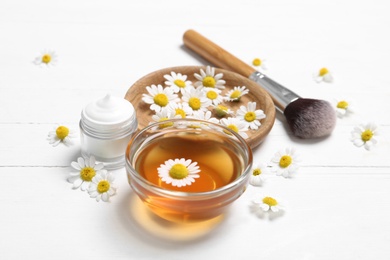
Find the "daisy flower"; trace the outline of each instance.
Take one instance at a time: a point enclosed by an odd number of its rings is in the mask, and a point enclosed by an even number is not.
[[[221,103],[223,101],[223,97],[219,94],[221,94],[221,90],[220,90],[216,88],[212,88],[206,87],[208,88],[203,88],[204,93],[205,91],[206,98],[208,98],[211,102],[213,105],[217,105]]]
[[[351,101],[341,100],[337,100],[335,103],[336,110],[337,116],[341,118],[350,114],[354,112],[352,103]]]
[[[192,118],[200,120],[207,121],[212,123],[219,124],[219,120],[213,117],[211,117],[212,115],[211,111],[205,111],[207,112],[201,111],[200,112],[195,114],[192,116],[190,117]]]
[[[56,146],[60,143],[62,142],[63,143],[67,146],[69,146],[73,144],[73,142],[74,141],[70,140],[76,136],[76,132],[73,130],[68,128],[68,127],[62,125],[60,126],[56,126],[53,130],[48,133],[48,135],[47,139],[51,145],[55,147]]]
[[[213,108],[215,112],[217,117],[223,117],[227,115],[232,115],[233,113],[233,111],[227,107],[220,104],[213,107]]]
[[[299,167],[299,164],[300,160],[298,157],[294,148],[287,148],[278,152],[277,152],[271,161],[274,164],[271,166],[271,170],[277,174],[277,175],[285,177],[289,177],[294,173],[296,172]]]
[[[264,212],[266,212],[270,211],[275,213],[280,211],[284,209],[283,208],[280,204],[279,201],[272,197],[268,196],[264,196],[264,197],[257,198],[252,201],[252,203]]]
[[[351,141],[358,147],[364,146],[365,150],[370,150],[378,141],[377,137],[379,133],[378,128],[378,126],[374,123],[369,123],[365,124],[362,124],[358,126],[357,125],[351,133]]]
[[[201,177],[197,173],[201,172],[200,171],[199,167],[196,162],[194,162],[190,159],[186,159],[182,158],[180,159],[174,159],[176,160],[169,159],[157,169],[159,177],[166,183],[175,186],[180,187],[192,184],[196,180],[194,179]]]
[[[164,75],[164,78],[168,81],[165,81],[165,84],[172,89],[174,93],[179,93],[179,92],[183,93],[184,91],[190,89],[188,88],[193,88],[192,82],[188,80],[187,79],[187,75],[183,75],[180,73],[176,73],[172,71],[171,74],[172,75]]]
[[[193,111],[192,110],[188,105],[187,103],[171,103],[168,107],[168,111],[170,111],[175,114],[173,115],[178,115],[182,118],[186,118],[187,116],[192,114]]]
[[[104,167],[105,166],[101,163],[96,163],[95,159],[92,155],[90,158],[85,158],[79,157],[75,163],[75,161],[71,163],[72,168],[77,171],[75,171],[71,172],[67,182],[69,182],[73,184],[73,189],[78,189],[80,186],[82,191],[86,190],[92,180]]]
[[[188,106],[192,109],[193,113],[197,113],[199,111],[204,111],[204,112],[208,110],[207,107],[210,106],[211,102],[206,96],[204,92],[200,89],[190,89],[189,91],[185,91],[182,97],[182,100],[188,104]]]
[[[249,183],[254,186],[261,186],[265,180],[264,174],[268,171],[267,166],[265,163],[261,163],[254,166],[253,166],[252,170],[252,174],[251,174],[249,179]]]
[[[220,124],[232,130],[237,133],[242,137],[245,139],[248,138],[248,134],[244,132],[248,131],[248,123],[237,118],[229,117],[227,118],[223,118],[220,120]]]
[[[151,104],[150,109],[154,111],[159,112],[164,108],[166,108],[170,103],[175,102],[179,102],[180,100],[177,95],[178,94],[174,94],[172,89],[168,87],[164,88],[160,85],[152,85],[146,87],[148,94],[142,94],[142,99],[145,103],[150,104]]]
[[[46,66],[48,67],[52,65],[56,65],[58,60],[57,54],[53,51],[48,51],[44,50],[46,51],[41,52],[41,54],[36,57],[33,62],[35,64],[41,66],[41,67]]]
[[[88,192],[91,198],[95,198],[98,202],[101,200],[105,202],[108,202],[110,197],[116,194],[116,189],[113,185],[114,178],[112,174],[107,172],[106,170],[101,170],[93,177],[89,187]]]
[[[326,68],[324,67],[320,69],[314,76],[315,81],[318,83],[323,82],[321,81],[328,83],[332,83],[333,81],[333,76],[329,70]]]
[[[206,72],[202,69],[200,69],[200,74],[194,73],[194,77],[198,80],[194,85],[199,88],[208,87],[222,89],[226,88],[225,87],[225,80],[222,80],[223,74],[224,73],[220,73],[215,75],[215,68],[208,66],[206,68]]]
[[[266,116],[263,111],[264,110],[258,109],[260,110],[256,110],[256,102],[248,102],[246,107],[244,106],[240,106],[240,109],[236,112],[237,118],[244,120],[249,123],[249,128],[252,129],[258,129],[261,124],[259,120],[260,120],[266,117]]]
[[[245,86],[239,87],[241,86],[236,86],[231,90],[226,93],[225,100],[228,101],[239,101],[242,96],[248,94],[249,92],[249,91]]]
[[[262,69],[266,70],[267,68],[266,64],[266,60],[265,59],[255,58],[254,58],[252,62],[252,65],[256,67],[260,67]]]
[[[165,122],[164,124],[164,121],[171,119],[177,118],[181,118],[181,115],[176,115],[174,112],[174,111],[166,109],[156,113],[155,115],[152,115],[152,120],[155,121],[150,123],[159,122],[161,122],[161,124],[159,124],[159,128],[164,128],[168,127],[173,126],[174,123],[172,122]]]

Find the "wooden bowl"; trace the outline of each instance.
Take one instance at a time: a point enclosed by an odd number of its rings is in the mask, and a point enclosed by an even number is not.
[[[215,68],[215,74],[223,73],[223,77],[222,79],[226,81],[225,88],[222,92],[222,96],[228,91],[236,86],[244,86],[249,89],[249,93],[241,97],[240,101],[236,102],[224,102],[223,105],[228,107],[233,111],[237,111],[242,106],[246,106],[248,102],[256,102],[256,109],[262,109],[267,117],[261,120],[260,119],[261,125],[257,130],[248,130],[247,133],[249,137],[246,140],[252,149],[253,148],[259,145],[265,138],[272,129],[275,119],[275,107],[273,101],[266,91],[261,88],[258,84],[236,73],[226,70]],[[131,102],[136,110],[139,130],[143,128],[153,121],[151,117],[156,113],[150,109],[150,105],[145,103],[142,99],[142,94],[147,94],[146,86],[161,84],[164,88],[166,79],[162,76],[168,74],[169,76],[172,71],[188,76],[186,78],[194,83],[198,80],[194,77],[194,73],[200,74],[200,69],[206,70],[206,67],[200,66],[182,66],[178,67],[167,68],[153,72],[143,77],[133,84],[128,90],[125,96],[125,99]]]

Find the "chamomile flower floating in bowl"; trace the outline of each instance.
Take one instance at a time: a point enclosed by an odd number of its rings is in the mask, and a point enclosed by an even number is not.
[[[126,151],[126,170],[130,186],[138,196],[151,211],[162,218],[175,222],[201,221],[211,219],[224,213],[230,204],[240,197],[247,187],[252,166],[252,152],[245,140],[238,134],[229,128],[203,120],[186,118],[166,120],[171,123],[168,127],[160,128],[158,122],[147,126],[134,136]]]
[[[58,60],[58,56],[57,55],[54,51],[44,50],[46,51],[41,52],[41,54],[36,57],[33,62],[35,64],[42,67],[49,67],[57,64]]]
[[[145,87],[148,93],[149,94],[142,94],[143,98],[142,99],[145,103],[150,104],[150,109],[159,112],[164,108],[167,108],[170,103],[178,101],[178,96],[175,94],[171,88],[163,88],[162,85],[153,85]]]
[[[207,66],[205,71],[202,69],[200,69],[200,74],[196,73],[194,75],[197,80],[198,80],[194,85],[201,88],[206,87],[216,88],[220,89],[224,89],[226,81],[222,79],[223,77],[223,73],[215,73],[215,68],[208,66]]]

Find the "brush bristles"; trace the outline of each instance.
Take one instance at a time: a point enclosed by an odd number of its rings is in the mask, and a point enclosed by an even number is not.
[[[291,130],[295,136],[306,139],[311,138],[317,138],[326,136],[330,134],[333,130],[335,126],[336,122],[336,118],[335,109],[331,106],[329,102],[322,100],[300,98],[290,103],[285,109],[284,112],[288,124]]]

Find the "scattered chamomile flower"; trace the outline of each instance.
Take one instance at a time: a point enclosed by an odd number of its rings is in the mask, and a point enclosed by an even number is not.
[[[237,118],[231,117],[227,117],[229,118],[223,118],[220,120],[220,124],[232,130],[237,133],[246,140],[248,137],[246,131],[248,131],[248,123],[244,121]],[[226,132],[227,133],[231,134],[232,133]]]
[[[355,146],[359,147],[364,146],[365,150],[370,150],[373,146],[377,144],[378,140],[377,136],[379,135],[378,126],[374,123],[369,123],[365,124],[359,124],[361,125],[355,127],[353,131],[351,133],[351,140],[354,144]]]
[[[180,92],[182,93],[190,88],[193,88],[192,82],[188,80],[187,79],[187,75],[183,75],[180,73],[176,73],[172,71],[171,74],[172,75],[164,75],[164,78],[168,81],[165,81],[165,84],[172,89],[174,93],[178,93]]]
[[[107,203],[112,195],[113,197],[116,193],[116,189],[113,185],[114,178],[113,175],[105,170],[100,170],[92,179],[92,180],[88,189],[88,192],[91,198],[95,198],[98,202],[101,200]]]
[[[349,101],[347,101],[343,99],[344,100],[336,100],[335,103],[336,112],[337,116],[341,118],[350,114],[354,112],[353,107],[353,102]]]
[[[200,69],[200,74],[194,73],[194,77],[198,80],[194,85],[199,88],[208,87],[222,89],[226,88],[225,87],[225,80],[222,80],[223,76],[223,73],[219,73],[215,75],[215,68],[208,66],[206,68],[206,72],[202,69]]]
[[[249,179],[249,183],[254,186],[260,186],[264,183],[265,179],[265,175],[268,170],[267,165],[264,163],[260,163],[258,164],[253,166],[252,170],[252,174],[251,174]]]
[[[197,119],[210,122],[212,123],[219,124],[219,120],[214,117],[212,117],[212,115],[211,111],[209,111],[203,112],[205,111],[201,111],[198,113],[197,113],[190,117],[196,119]]]
[[[274,164],[271,166],[271,170],[277,174],[277,175],[285,177],[289,177],[294,173],[296,172],[299,167],[299,164],[300,160],[294,148],[286,148],[283,150],[281,150],[275,154],[275,155],[271,161]]]
[[[268,69],[267,68],[266,64],[266,60],[265,59],[255,58],[254,58],[252,62],[252,65],[256,67],[258,67],[264,70]]]
[[[211,101],[207,98],[204,92],[200,89],[190,89],[189,91],[185,91],[182,97],[182,99],[192,110],[193,114],[199,112],[197,111],[202,111],[204,112],[208,110],[208,106],[212,105],[211,104]]]
[[[95,159],[92,155],[90,158],[86,158],[78,157],[77,162],[73,161],[71,165],[75,171],[70,173],[70,176],[67,181],[73,184],[73,189],[76,189],[80,187],[82,191],[86,190],[94,177],[101,171],[104,167],[103,163],[96,163]]]
[[[214,106],[214,108],[213,108],[215,112],[217,117],[223,117],[227,115],[233,115],[233,111],[229,108],[223,105],[219,104],[219,105]]]
[[[157,111],[155,115],[152,115],[152,119],[154,122],[149,123],[161,122],[161,124],[159,124],[159,128],[164,128],[168,127],[173,126],[174,123],[172,122],[165,122],[164,124],[164,121],[171,119],[177,118],[181,118],[181,115],[176,115],[174,111],[167,109],[163,109],[162,111],[158,112]]]
[[[186,118],[187,116],[191,115],[193,111],[192,110],[188,105],[187,103],[171,103],[168,107],[168,111],[171,111],[175,114],[173,115],[178,115],[182,118]]]
[[[212,105],[216,105],[220,104],[223,100],[223,97],[219,94],[221,94],[221,90],[220,90],[216,88],[212,88],[207,87],[203,88],[203,90],[205,93],[206,98],[207,98],[211,101]]]
[[[34,59],[33,63],[42,67],[44,66],[48,67],[57,64],[58,60],[57,54],[53,51],[46,51],[46,50],[44,51]]]
[[[272,197],[268,196],[263,196],[265,197],[260,197],[253,200],[252,203],[264,212],[266,212],[270,211],[276,213],[282,210],[283,210],[283,208],[279,201]]]
[[[201,171],[198,166],[196,161],[195,163],[190,159],[186,159],[182,158],[180,159],[169,159],[157,169],[158,174],[162,181],[173,186],[182,187],[187,185],[191,185],[195,180],[201,176],[197,174]]]
[[[153,85],[145,87],[147,88],[148,94],[142,94],[142,99],[145,103],[150,104],[151,104],[150,109],[154,111],[159,112],[164,108],[166,108],[170,103],[175,102],[179,102],[180,100],[177,94],[174,94],[172,89],[168,87],[164,88],[160,85]]]
[[[239,87],[241,86],[237,86],[235,87],[226,93],[225,100],[228,101],[239,101],[241,97],[249,93],[249,91],[245,86]]]
[[[76,132],[73,130],[65,126],[61,125],[62,126],[56,126],[53,130],[48,133],[48,135],[47,139],[51,145],[55,147],[56,146],[60,143],[62,143],[66,145],[67,146],[69,146],[73,144],[73,142],[74,141],[70,140],[76,136]]]
[[[237,118],[244,120],[249,123],[249,128],[254,130],[258,129],[260,125],[261,125],[260,120],[265,118],[266,116],[263,111],[263,110],[260,109],[256,110],[256,102],[247,102],[247,107],[243,106],[240,106],[240,108],[236,113]]]
[[[326,68],[324,67],[320,69],[314,76],[315,81],[318,83],[323,82],[321,81],[328,83],[332,83],[333,81],[333,76],[329,70]]]

